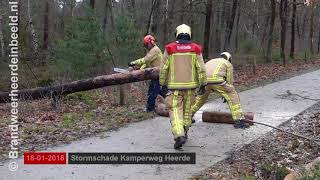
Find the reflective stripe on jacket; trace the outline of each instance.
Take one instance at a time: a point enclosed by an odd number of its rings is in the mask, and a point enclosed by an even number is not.
[[[155,45],[152,49],[150,49],[144,58],[143,58],[133,61],[133,64],[140,66],[140,69],[155,67],[160,66],[162,58],[162,52],[159,47]]]
[[[194,43],[186,44],[179,44],[176,42],[168,44],[165,48],[165,52],[163,57],[163,61],[161,65],[160,72],[160,85],[167,85],[169,89],[192,89],[196,88],[200,85],[207,85],[207,78],[204,63],[200,46]]]
[[[225,81],[229,84],[233,85],[233,67],[231,63],[223,58],[217,58],[209,61],[205,64],[206,68],[207,75],[208,79],[208,84],[214,84],[221,83]]]

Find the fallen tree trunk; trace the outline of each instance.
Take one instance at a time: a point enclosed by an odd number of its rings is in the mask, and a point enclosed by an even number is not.
[[[117,85],[141,81],[152,79],[158,79],[159,75],[159,68],[150,68],[142,70],[137,70],[132,72],[126,73],[120,73],[109,75],[100,76],[84,80],[81,80],[59,85],[47,87],[42,87],[24,90],[20,90],[18,93],[20,102],[22,100],[32,100],[44,98],[49,97],[55,97],[70,94],[75,92],[84,91],[95,89],[107,86]],[[10,102],[10,95],[9,97],[10,92],[0,93],[0,103]]]
[[[203,122],[216,123],[221,123],[234,124],[234,122],[230,113],[224,112],[212,112],[204,111],[202,115],[202,120]],[[245,112],[244,115],[246,120],[253,121],[254,117],[254,113],[250,112]]]

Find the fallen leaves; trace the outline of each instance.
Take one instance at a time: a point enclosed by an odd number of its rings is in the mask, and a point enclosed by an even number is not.
[[[215,179],[215,177],[223,177],[227,179],[234,177],[238,177],[238,179],[245,179],[249,177],[253,177],[253,179],[268,179],[272,180],[278,177],[282,178],[293,170],[299,169],[301,165],[305,164],[320,156],[320,147],[307,141],[289,136],[283,132],[273,131],[255,141],[250,144],[246,145],[242,148],[231,153],[230,157],[222,161],[203,171],[198,175],[195,176],[191,179]],[[295,117],[289,122],[281,126],[281,128],[305,136],[320,139],[320,103],[318,103],[313,106],[302,113]]]

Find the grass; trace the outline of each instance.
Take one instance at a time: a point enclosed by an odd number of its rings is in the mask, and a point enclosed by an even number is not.
[[[78,114],[72,113],[66,113],[68,114],[64,114],[62,118],[61,124],[60,125],[64,128],[69,128],[73,125],[74,125],[77,120],[79,120],[79,118]]]
[[[77,93],[73,93],[66,96],[65,100],[72,101],[79,101],[83,102],[91,108],[95,108],[96,106],[96,104],[93,98],[93,94],[88,92],[75,92]]]

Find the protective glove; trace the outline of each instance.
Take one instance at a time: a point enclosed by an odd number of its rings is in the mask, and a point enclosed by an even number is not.
[[[239,128],[242,129],[248,128],[251,126],[249,124],[243,121],[243,119],[240,119],[236,120],[234,124],[234,128],[239,129]]]
[[[224,103],[228,102],[227,101],[224,97],[221,97],[221,98],[223,102]]]
[[[198,89],[197,95],[201,95],[205,94],[206,88],[205,90],[205,86],[201,85],[203,86],[200,86],[199,91]]]
[[[129,61],[128,66],[131,67],[135,66],[135,63],[131,62],[130,63]]]
[[[160,95],[163,97],[165,97],[168,92],[168,87],[166,86],[162,86],[160,91]]]

